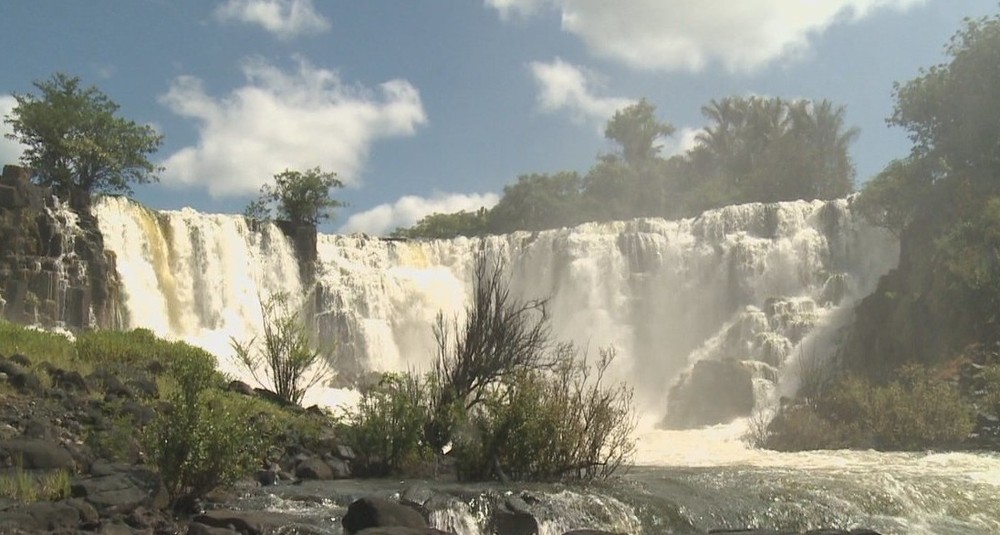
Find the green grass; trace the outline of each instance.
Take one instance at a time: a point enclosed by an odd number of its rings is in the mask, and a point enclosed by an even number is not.
[[[70,476],[66,470],[57,470],[38,474],[34,474],[17,467],[13,473],[0,476],[0,497],[8,498],[24,503],[31,503],[39,501],[55,501],[68,497],[70,493]]]
[[[29,328],[0,320],[0,354],[8,357],[13,354],[18,353],[24,354],[34,363],[42,361],[48,361],[58,366],[63,365],[69,369],[75,361],[75,349],[73,341],[63,335]]]

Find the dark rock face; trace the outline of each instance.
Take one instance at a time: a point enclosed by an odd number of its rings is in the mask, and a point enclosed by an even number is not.
[[[76,215],[76,227],[71,227],[64,213],[59,213],[51,189],[31,184],[29,169],[7,165],[0,177],[0,310],[6,319],[19,323],[36,323],[46,326],[61,324],[76,328],[97,327],[115,327],[120,324],[118,298],[120,287],[113,255],[107,253],[95,219],[90,213],[89,199],[84,195],[73,195],[69,206]]]
[[[739,362],[734,360],[718,361],[704,360],[696,363],[690,372],[681,377],[670,390],[668,397],[668,413],[664,422],[668,427],[681,429],[725,423],[737,417],[750,415],[754,405],[752,373]]]
[[[428,529],[427,521],[415,510],[402,504],[375,497],[366,497],[355,501],[348,506],[348,510],[341,522],[345,532],[349,535],[356,534],[368,528],[379,528],[398,527]]]
[[[291,242],[299,263],[300,278],[306,286],[315,279],[315,268],[318,256],[317,247],[317,228],[313,225],[296,225],[288,221],[276,221],[277,225],[282,232]]]
[[[73,472],[75,465],[74,459],[67,450],[55,443],[41,439],[28,439],[12,439],[0,443],[0,451],[7,459],[22,463],[23,468],[44,470],[57,469],[65,469]]]

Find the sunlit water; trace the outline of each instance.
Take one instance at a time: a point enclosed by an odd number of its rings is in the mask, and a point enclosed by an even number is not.
[[[529,490],[540,502],[532,506],[545,534],[576,527],[594,527],[633,533],[696,532],[714,528],[762,528],[873,527],[885,533],[1000,533],[1000,459],[990,454],[952,453],[902,454],[846,451],[783,453],[749,449],[741,442],[745,421],[698,430],[668,431],[655,428],[668,409],[664,394],[679,375],[699,359],[737,358],[754,369],[773,369],[779,383],[755,379],[758,403],[766,407],[777,395],[794,393],[803,355],[824,359],[835,345],[837,329],[851,321],[851,308],[895,262],[898,248],[891,237],[853,218],[849,200],[734,206],[677,222],[649,219],[483,238],[400,243],[363,236],[318,236],[319,332],[337,341],[337,360],[344,369],[427,370],[435,349],[431,327],[438,313],[460,319],[479,252],[506,260],[516,296],[547,299],[554,333],[590,351],[613,344],[620,356],[611,373],[635,386],[641,414],[635,468],[620,479],[590,487],[543,485],[513,488],[432,483],[442,497],[433,508],[432,524],[461,533],[485,533],[489,512],[507,492]],[[241,217],[200,214],[191,210],[152,212],[123,199],[104,199],[95,208],[107,247],[116,254],[130,326],[150,328],[159,335],[200,345],[220,356],[220,368],[251,383],[253,379],[231,361],[230,336],[247,339],[261,330],[259,297],[278,290],[299,296],[304,292],[291,246],[275,226],[252,231]],[[254,490],[242,505],[290,513],[310,525],[336,534],[346,504],[365,493],[398,494],[407,482],[314,483]],[[305,402],[339,406],[357,399],[355,392],[318,387]]]

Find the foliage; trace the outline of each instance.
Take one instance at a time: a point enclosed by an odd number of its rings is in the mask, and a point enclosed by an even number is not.
[[[668,123],[657,121],[655,117],[655,107],[645,99],[615,112],[606,125],[605,138],[617,142],[621,148],[621,156],[628,165],[634,166],[653,159],[662,147],[655,144],[660,138],[672,135],[676,129]]]
[[[489,217],[490,230],[495,233],[506,233],[518,230],[540,230],[565,226],[572,226],[582,222],[580,208],[581,202],[581,179],[576,172],[563,172],[552,175],[544,174],[533,174],[520,176],[515,184],[505,186],[501,200],[492,210]]]
[[[97,330],[84,332],[78,335],[75,345],[78,358],[85,363],[134,368],[146,368],[151,365],[162,366],[168,375],[174,377],[191,369],[197,369],[212,386],[223,385],[223,377],[216,369],[216,357],[202,349],[183,342],[173,342],[162,339],[147,329],[134,329],[130,331]]]
[[[921,199],[926,197],[931,189],[936,173],[926,168],[926,160],[911,159],[893,161],[881,172],[866,183],[855,203],[855,209],[872,224],[888,229],[897,237],[901,237],[903,230],[914,218]]]
[[[15,94],[16,106],[4,120],[13,130],[6,136],[27,146],[21,161],[33,169],[42,184],[54,186],[60,192],[68,193],[79,189],[88,194],[96,190],[129,193],[131,183],[143,184],[156,180],[157,167],[148,159],[162,143],[162,138],[151,126],[139,124],[116,116],[119,106],[95,87],[83,88],[78,77],[56,72],[48,81],[37,81],[33,84],[41,95]]]
[[[876,385],[868,380],[854,376],[847,377],[831,388],[802,403],[783,408],[769,427],[765,444],[768,448],[787,450],[854,447],[888,450],[913,450],[954,447],[964,442],[973,428],[971,409],[954,384],[937,376],[932,369],[911,363],[897,370],[897,378],[884,385]]]
[[[246,369],[262,387],[270,387],[281,400],[293,404],[300,404],[308,389],[330,377],[332,372],[329,362],[322,353],[313,349],[311,330],[302,305],[292,305],[289,294],[277,293],[265,299],[261,298],[263,338],[259,340],[255,337],[244,343],[232,338],[231,342],[238,363]]]
[[[940,160],[947,169],[954,171],[969,169],[996,168],[1000,162],[1000,94],[1000,14],[975,20],[965,19],[963,28],[953,36],[945,51],[951,59],[949,63],[938,65],[922,71],[920,76],[906,83],[895,85],[896,108],[888,123],[907,129],[914,144],[913,155],[919,159]]]
[[[0,354],[7,356],[17,353],[24,354],[37,361],[47,361],[67,367],[75,360],[74,343],[70,338],[61,334],[19,325],[0,319]]]
[[[178,387],[169,398],[170,410],[160,413],[155,421],[147,428],[144,439],[149,458],[158,469],[172,501],[202,496],[219,486],[228,484],[249,473],[261,463],[267,446],[266,426],[260,425],[252,402],[244,397],[212,389],[213,382],[197,360],[188,359],[179,363],[174,369]]]
[[[319,166],[305,171],[286,170],[273,176],[274,184],[264,184],[260,190],[260,198],[251,202],[245,210],[245,214],[252,219],[263,220],[269,219],[268,207],[273,205],[277,213],[277,218],[289,221],[296,225],[309,225],[314,226],[333,217],[335,209],[344,206],[344,202],[331,198],[330,189],[343,187],[343,182],[337,178],[335,173],[322,171]]]
[[[858,135],[857,128],[844,129],[844,107],[836,107],[829,101],[788,101],[778,98],[748,97],[730,97],[719,101],[714,101],[701,109],[710,123],[698,136],[698,144],[686,157],[692,166],[686,171],[709,181],[719,181],[728,188],[731,203],[752,202],[769,202],[819,198],[826,199],[844,196],[853,189],[854,169],[846,150]]]
[[[472,212],[463,210],[455,213],[436,213],[426,216],[417,222],[412,228],[398,228],[392,233],[392,237],[405,238],[449,239],[459,236],[473,237],[487,234],[490,230],[488,216],[490,212],[485,207],[481,207],[478,211]]]
[[[623,220],[639,217],[669,217],[692,216],[704,210],[738,203],[840,198],[853,190],[854,167],[847,150],[859,132],[845,125],[845,109],[829,102],[755,97],[731,97],[705,105],[703,112],[710,124],[699,134],[696,145],[685,153],[666,159],[660,156],[661,140],[675,131],[671,124],[656,119],[654,106],[644,99],[615,113],[606,124],[605,137],[616,146],[613,152],[599,155],[596,162],[582,178],[575,172],[521,175],[516,183],[506,186],[501,201],[484,218],[461,213],[451,216],[439,214],[423,219],[410,229],[398,229],[396,236],[437,238],[565,227],[591,221]]]
[[[12,473],[0,475],[0,497],[14,500],[23,503],[32,503],[40,501],[57,501],[70,496],[70,476],[68,472],[61,469],[37,474],[27,471],[18,465]]]
[[[384,477],[389,475],[411,473],[420,461],[431,456],[422,441],[423,427],[427,421],[426,402],[428,393],[418,377],[412,374],[390,374],[386,373],[376,384],[364,388],[357,407],[348,413],[348,417],[341,430],[342,436],[355,450],[357,457],[352,464],[352,470],[355,475],[363,477]]]
[[[476,260],[471,302],[466,307],[465,322],[460,326],[456,320],[450,323],[439,314],[434,334],[437,341],[438,353],[434,373],[437,386],[426,433],[427,442],[436,448],[441,448],[450,441],[454,430],[450,422],[456,404],[466,411],[484,399],[487,387],[501,380],[504,376],[521,371],[549,367],[554,363],[548,353],[551,336],[544,312],[544,301],[520,301],[512,297],[501,259],[492,261],[482,254]]]
[[[562,346],[558,355],[558,366],[551,370],[524,369],[505,375],[479,406],[470,411],[470,424],[458,434],[454,449],[461,477],[478,480],[496,477],[523,480],[590,479],[609,476],[629,460],[634,447],[631,435],[636,423],[631,410],[632,390],[623,384],[608,389],[604,384],[605,373],[614,356],[614,351],[603,351],[595,368],[576,360],[576,350],[570,346]]]

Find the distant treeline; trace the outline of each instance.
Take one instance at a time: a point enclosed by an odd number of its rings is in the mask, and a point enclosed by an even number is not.
[[[737,203],[839,198],[853,191],[854,166],[847,152],[859,130],[844,126],[844,108],[830,102],[757,97],[730,97],[706,105],[701,110],[710,123],[698,134],[695,146],[682,154],[666,158],[659,154],[661,138],[674,134],[674,126],[656,119],[654,106],[644,99],[615,113],[606,126],[605,137],[617,145],[615,152],[600,155],[585,176],[573,171],[522,175],[515,183],[505,187],[500,202],[491,209],[431,214],[409,228],[396,229],[393,236],[436,239],[506,233],[517,230],[539,230],[571,226],[586,222],[651,217],[677,218],[694,215],[704,210]]]

